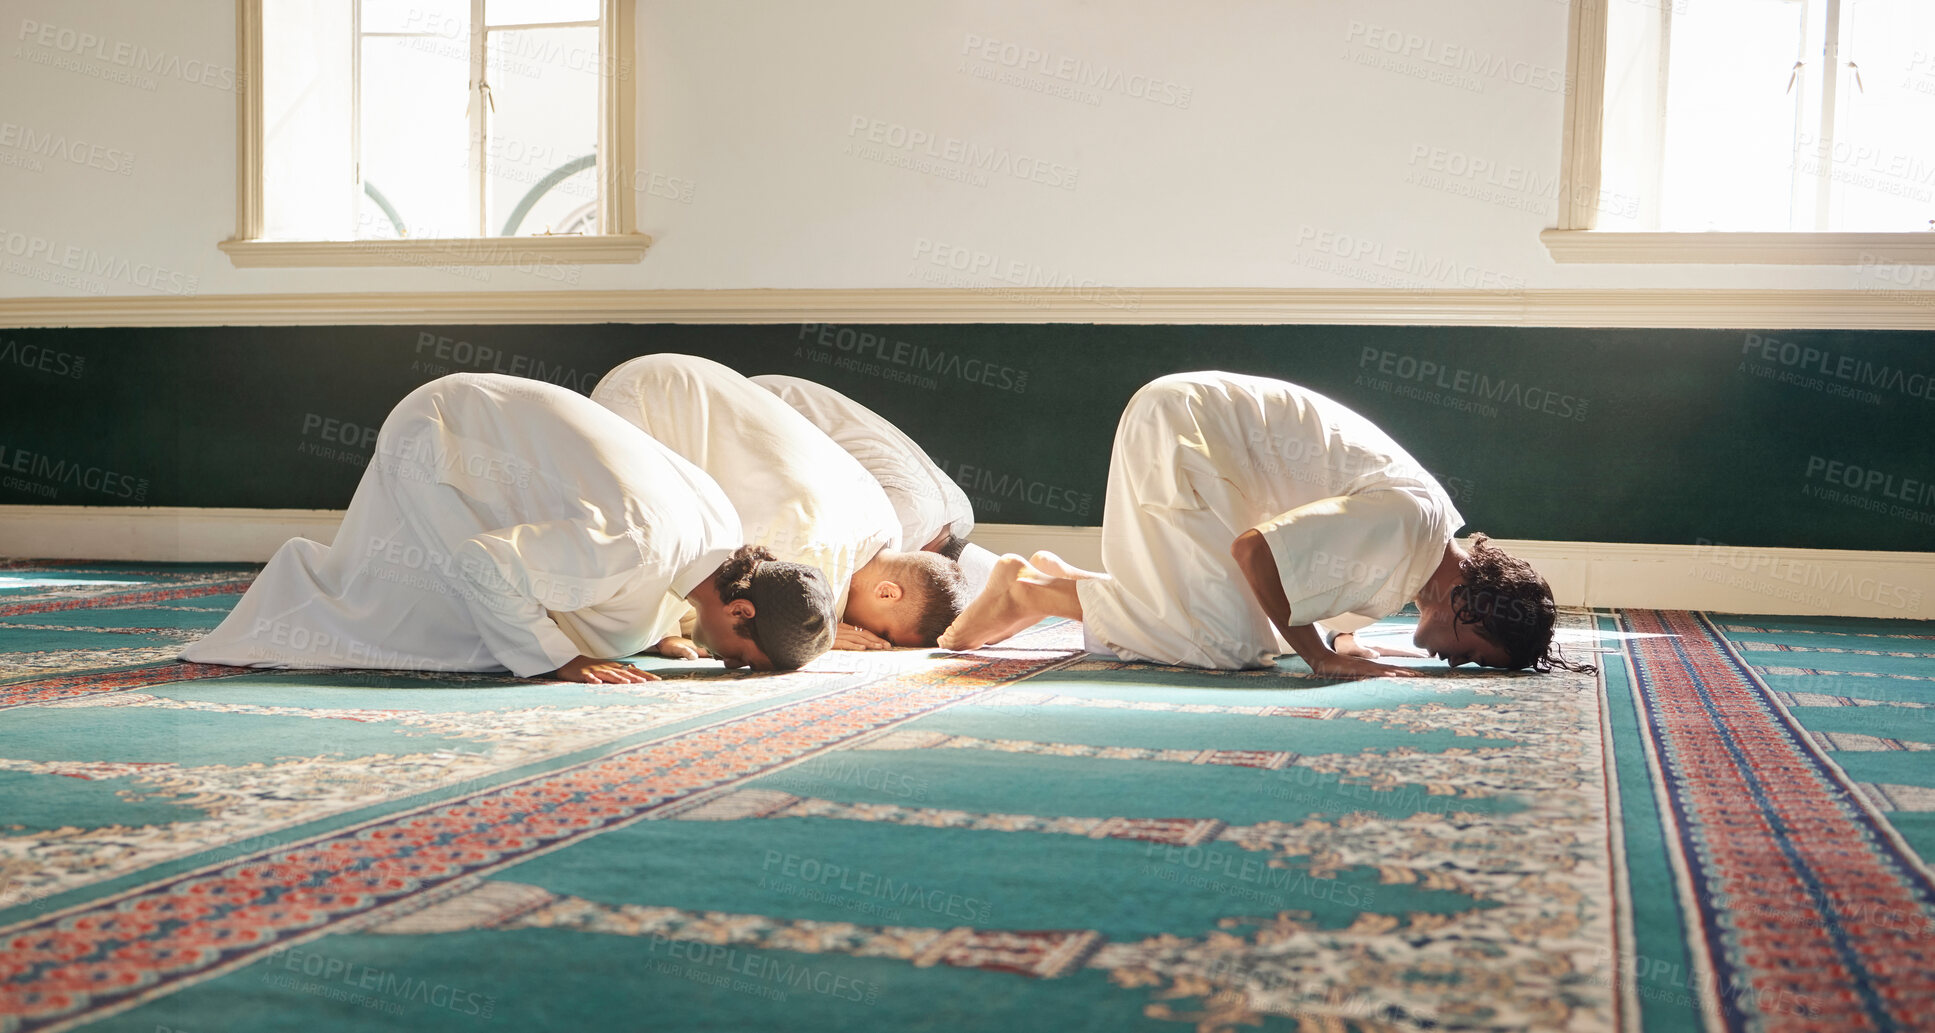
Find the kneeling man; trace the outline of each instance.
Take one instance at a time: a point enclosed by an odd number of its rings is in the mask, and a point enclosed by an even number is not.
[[[652,354],[627,361],[607,373],[590,396],[711,475],[735,507],[749,541],[772,549],[779,557],[822,570],[837,595],[836,611],[843,616],[834,648],[933,646],[970,597],[957,564],[934,552],[902,551],[901,522],[880,484],[839,445],[776,396],[722,364],[690,355]]]
[[[418,387],[395,408],[379,430],[375,450],[332,546],[297,538],[283,545],[221,626],[183,650],[182,660],[256,667],[313,667],[485,671],[585,682],[636,682],[655,676],[614,660],[651,648],[691,656],[678,631],[688,606],[698,611],[697,638],[729,667],[794,669],[826,651],[833,638],[833,591],[821,573],[742,544],[740,523],[720,488],[700,470],[609,411],[570,390],[538,381],[492,374],[453,374]]]
[[[1007,637],[1048,615],[1082,619],[1090,649],[1128,659],[1219,669],[1267,667],[1278,653],[1277,633],[1320,675],[1363,676],[1417,673],[1374,661],[1381,652],[1340,637],[1335,651],[1318,632],[1316,622],[1357,628],[1415,602],[1421,612],[1413,644],[1450,663],[1545,670],[1570,665],[1551,647],[1556,610],[1548,585],[1528,566],[1476,535],[1468,549],[1452,539],[1464,521],[1435,479],[1381,430],[1337,401],[1287,382],[1217,371],[1165,376],[1143,387],[1126,406],[1115,435],[1104,518],[1103,575],[1079,570],[1048,554],[1002,557],[986,590],[940,640],[945,648],[972,648]]]

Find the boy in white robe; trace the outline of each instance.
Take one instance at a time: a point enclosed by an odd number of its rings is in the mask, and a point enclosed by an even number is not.
[[[395,407],[378,433],[375,450],[332,546],[298,538],[283,545],[220,627],[181,651],[184,661],[258,667],[328,667],[509,672],[583,682],[634,682],[654,676],[614,660],[655,646],[691,656],[677,630],[688,605],[699,610],[699,638],[729,667],[792,668],[825,651],[832,639],[832,592],[821,574],[743,547],[738,519],[720,489],[702,472],[622,419],[568,389],[528,379],[491,374],[453,374],[420,386]]]
[[[1103,526],[1103,574],[1081,571],[1046,553],[1002,557],[986,590],[940,640],[944,648],[971,648],[1002,639],[1049,615],[1082,619],[1089,648],[1128,659],[1218,669],[1268,667],[1278,653],[1277,633],[1320,675],[1361,676],[1417,673],[1375,661],[1378,655],[1418,655],[1366,647],[1341,634],[1332,648],[1316,630],[1317,621],[1357,628],[1415,601],[1421,613],[1413,643],[1450,663],[1545,670],[1563,662],[1550,647],[1556,609],[1544,580],[1479,535],[1467,550],[1451,538],[1464,521],[1435,479],[1375,425],[1334,400],[1287,382],[1220,371],[1165,376],[1137,391],[1122,415],[1114,442]]]
[[[901,522],[878,482],[839,445],[781,400],[723,364],[690,355],[652,354],[627,361],[608,372],[590,396],[710,474],[737,510],[748,542],[772,549],[780,558],[820,569],[834,589],[841,621],[834,648],[931,647],[969,598],[957,564],[937,554],[901,550]]]
[[[869,408],[825,385],[792,376],[769,374],[748,378],[781,399],[843,448],[878,482],[900,519],[903,546],[921,542],[922,551],[935,552],[959,562],[971,592],[983,587],[998,556],[966,541],[974,528],[974,508],[963,490],[904,432]]]

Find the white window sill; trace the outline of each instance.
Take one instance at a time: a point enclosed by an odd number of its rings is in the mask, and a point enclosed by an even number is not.
[[[1935,232],[1864,233],[1860,232],[1634,232],[1546,229],[1539,236],[1556,263],[1670,263],[1856,265],[1935,263]]]
[[[436,265],[459,266],[527,266],[534,263],[585,264],[634,263],[640,261],[653,241],[649,235],[634,234],[344,241],[227,240],[217,244],[236,267],[319,267]]]

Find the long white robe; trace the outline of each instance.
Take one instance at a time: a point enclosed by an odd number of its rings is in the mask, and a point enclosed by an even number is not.
[[[1295,626],[1356,616],[1355,625],[1395,612],[1411,600],[1440,563],[1445,547],[1463,520],[1437,481],[1376,425],[1332,399],[1283,381],[1210,371],[1162,377],[1139,390],[1121,416],[1113,448],[1103,523],[1103,566],[1112,579],[1078,582],[1089,649],[1129,659],[1221,669],[1267,666],[1280,649],[1278,638],[1229,552],[1234,539],[1252,527],[1263,533],[1275,558]]]
[[[920,549],[944,533],[966,539],[974,527],[973,507],[962,488],[930,459],[923,449],[895,425],[860,403],[825,385],[792,376],[772,374],[750,377],[751,382],[774,394],[838,444],[874,478],[888,498],[900,522],[902,547]]]
[[[576,657],[615,658],[637,653],[677,630],[687,595],[741,544],[738,519],[722,492],[704,473],[614,414],[567,389],[532,380],[492,374],[453,374],[420,386],[395,407],[379,431],[374,453],[331,547],[299,537],[280,548],[234,610],[215,631],[181,651],[184,660],[258,667],[346,667],[509,672],[526,677],[553,670]]]
[[[656,353],[627,361],[605,374],[590,396],[710,474],[737,510],[747,543],[767,546],[781,559],[821,569],[837,593],[836,612],[844,613],[852,575],[884,549],[901,548],[900,521],[882,488],[854,458],[793,408],[728,367],[702,357]]]

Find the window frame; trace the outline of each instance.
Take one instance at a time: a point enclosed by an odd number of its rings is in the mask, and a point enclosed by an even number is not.
[[[1692,263],[1825,265],[1920,264],[1935,262],[1935,231],[1868,232],[1856,231],[1617,231],[1596,229],[1602,168],[1608,4],[1619,0],[1573,0],[1568,17],[1568,80],[1573,86],[1566,99],[1561,154],[1558,226],[1541,231],[1540,240],[1556,263]]]
[[[635,0],[600,0],[600,47],[607,69],[601,77],[598,150],[598,232],[581,235],[494,237],[448,237],[394,240],[263,240],[264,221],[263,0],[237,0],[237,199],[235,236],[217,244],[236,267],[312,267],[442,265],[530,265],[536,262],[580,264],[631,263],[641,261],[653,238],[636,230],[636,196],[627,183],[635,159]]]

